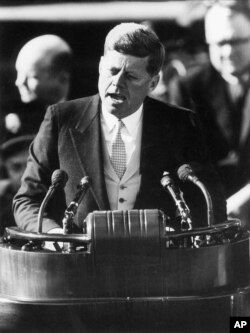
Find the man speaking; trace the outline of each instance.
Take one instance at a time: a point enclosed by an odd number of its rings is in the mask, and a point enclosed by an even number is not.
[[[39,132],[30,148],[30,154],[21,187],[14,200],[14,210],[16,221],[20,228],[31,231],[37,231],[37,217],[40,205],[49,187],[53,171],[57,169],[64,170],[68,175],[69,179],[64,190],[59,190],[49,203],[44,215],[43,232],[61,232],[63,213],[77,191],[77,186],[84,175],[90,178],[90,188],[80,204],[74,220],[74,232],[80,232],[87,214],[96,210],[162,209],[174,222],[175,218],[175,205],[170,196],[165,193],[160,183],[163,172],[167,171],[175,175],[178,168],[183,164],[195,161],[207,167],[200,167],[200,176],[208,188],[213,199],[215,222],[223,222],[226,218],[225,202],[213,171],[209,169],[207,158],[195,120],[195,116],[191,111],[160,103],[145,96],[157,86],[160,69],[164,59],[164,48],[155,33],[146,26],[133,23],[123,23],[113,28],[108,34],[105,41],[104,52],[99,64],[99,94],[50,106],[47,111]],[[185,195],[190,202],[190,207],[195,223],[204,224],[206,213],[202,196],[191,186],[186,186]]]

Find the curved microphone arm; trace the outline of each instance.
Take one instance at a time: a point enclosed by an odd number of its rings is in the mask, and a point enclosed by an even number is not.
[[[204,195],[207,207],[207,222],[209,227],[211,227],[214,223],[213,205],[210,193],[208,191],[205,186],[198,178],[195,174],[191,165],[187,164],[185,164],[180,167],[179,168],[177,172],[179,179],[183,181],[184,182],[189,181],[196,185],[198,187],[199,187],[203,194]]]
[[[214,223],[213,206],[213,205],[210,193],[208,191],[203,184],[203,183],[198,180],[195,183],[200,189],[202,192],[205,198],[207,207],[207,216],[208,226],[211,227]]]
[[[50,190],[47,192],[45,197],[40,207],[38,215],[38,233],[42,233],[42,227],[43,217],[47,204],[52,196],[54,192],[51,185],[51,190]],[[54,185],[53,187],[55,188]]]
[[[45,196],[40,207],[38,214],[38,233],[42,233],[42,227],[43,217],[45,210],[46,207],[50,199],[51,198],[58,187],[63,188],[65,187],[66,183],[68,180],[68,176],[66,172],[62,170],[58,169],[59,170],[55,170],[52,175],[51,180],[52,185],[50,186],[48,191]]]

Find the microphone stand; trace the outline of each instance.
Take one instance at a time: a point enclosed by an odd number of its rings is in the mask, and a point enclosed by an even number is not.
[[[198,180],[195,183],[200,189],[202,192],[205,198],[206,203],[207,207],[207,218],[208,226],[211,227],[214,223],[213,206],[211,196],[210,194],[203,184],[203,183]]]
[[[47,207],[48,202],[58,187],[64,188],[66,183],[68,179],[68,176],[65,171],[58,169],[53,172],[51,179],[52,184],[49,188],[48,192],[46,194],[44,199],[43,200],[38,213],[37,224],[38,222],[38,229],[37,227],[38,233],[42,233],[42,226],[43,216],[45,211],[46,205]]]
[[[73,227],[73,219],[77,212],[78,207],[80,203],[84,197],[89,186],[89,176],[84,176],[86,177],[82,178],[80,183],[78,186],[79,189],[75,197],[72,202],[71,202],[67,208],[64,213],[64,217],[62,222],[63,226],[63,233],[64,235],[72,233]],[[67,252],[70,253],[74,253],[76,252],[76,248],[75,243],[70,242],[68,243]]]
[[[204,196],[206,202],[207,208],[207,222],[209,227],[211,227],[214,223],[213,205],[210,193],[208,191],[205,186],[198,178],[193,171],[192,167],[188,164],[184,164],[179,168],[177,172],[180,180],[185,181],[183,182],[189,181],[196,185],[202,192]]]
[[[81,181],[79,185],[78,186],[79,189],[75,197],[72,202],[71,202],[67,208],[64,213],[64,217],[62,222],[63,224],[63,233],[66,234],[72,233],[72,231],[73,219],[77,212],[78,207],[80,203],[85,195],[89,185],[89,180],[88,176],[85,176]]]
[[[184,231],[191,230],[192,228],[192,222],[189,208],[188,207],[185,202],[183,197],[179,189],[175,184],[173,180],[168,171],[164,171],[163,176],[161,180],[161,184],[165,190],[167,190],[170,194],[176,205],[181,218],[181,223],[180,221],[181,226],[181,230]]]
[[[52,187],[51,185],[48,192],[47,192],[45,197],[40,207],[38,215],[38,233],[42,233],[42,225],[44,212],[48,202],[54,193],[54,189],[55,190],[57,186],[56,185],[52,185]]]

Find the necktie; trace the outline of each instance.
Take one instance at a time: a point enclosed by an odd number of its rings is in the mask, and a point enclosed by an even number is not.
[[[111,159],[111,163],[116,173],[120,180],[122,178],[125,172],[126,168],[126,155],[125,144],[121,136],[121,129],[124,125],[124,123],[120,120],[119,119],[118,127],[118,131],[114,141],[112,145]]]

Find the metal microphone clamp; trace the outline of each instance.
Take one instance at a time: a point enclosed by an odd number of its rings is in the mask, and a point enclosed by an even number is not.
[[[75,198],[71,201],[69,205],[65,211],[63,221],[62,220],[63,228],[63,233],[66,234],[72,233],[73,225],[73,219],[75,216],[77,212],[80,203],[85,195],[87,190],[89,186],[89,178],[90,177],[86,176],[81,179],[80,184],[76,187],[78,188],[78,192],[76,193]]]
[[[161,184],[165,190],[167,190],[170,194],[174,201],[176,205],[181,218],[181,230],[184,231],[191,230],[192,228],[192,223],[191,218],[190,211],[179,189],[175,184],[173,179],[168,171],[165,171],[161,180]]]

